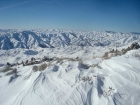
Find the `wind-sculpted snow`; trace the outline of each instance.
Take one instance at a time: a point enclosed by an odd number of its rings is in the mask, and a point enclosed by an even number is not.
[[[94,32],[96,31],[90,32],[72,31],[46,30],[7,30],[2,30],[1,28],[0,33],[0,49],[6,50],[16,48],[28,48],[26,49],[32,48],[36,48],[37,46],[43,48],[47,48],[62,47],[71,45],[82,46],[112,46],[110,45],[116,46],[120,46],[125,45],[134,41],[140,41],[140,34],[138,33],[120,33],[107,31],[99,32]]]
[[[26,49],[19,49],[1,50],[0,55],[1,58],[0,63],[1,64],[0,69],[4,68],[2,64],[7,62],[14,63],[24,61],[33,57],[40,60],[42,56],[55,57],[52,61],[45,61],[41,63],[32,65],[25,65],[27,66],[19,65],[12,67],[17,69],[17,73],[13,73],[12,71],[0,72],[0,105],[139,105],[140,103],[139,99],[140,95],[140,66],[138,66],[140,63],[140,49],[129,51],[125,55],[114,57],[110,59],[104,60],[99,57],[93,58],[94,54],[99,56],[105,48],[87,46],[83,47],[75,46],[68,46],[63,48],[31,49],[30,50]],[[34,68],[42,64],[47,64],[46,70],[41,70],[35,71]],[[66,41],[69,42],[69,40]]]
[[[110,49],[116,49],[122,52],[122,48],[127,48],[134,42],[140,42],[140,37],[139,33],[132,33],[126,34],[113,32],[109,31],[103,32],[90,32],[50,30],[42,30],[0,30],[0,48],[1,46],[0,55],[0,105],[140,105],[140,63],[140,49],[133,49],[129,50],[124,54],[120,56],[110,57],[110,59],[106,59],[102,58],[105,52],[110,51]],[[33,57],[36,59],[37,63],[30,63],[26,65],[24,64],[26,61],[30,62]],[[7,62],[11,63],[12,68],[7,68]],[[45,55],[49,60],[43,61]]]

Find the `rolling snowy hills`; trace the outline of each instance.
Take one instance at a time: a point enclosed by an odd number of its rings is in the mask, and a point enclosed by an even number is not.
[[[116,49],[120,51],[124,48],[128,48],[133,42],[137,42],[140,44],[140,33],[130,33],[126,34],[107,31],[101,32],[82,32],[74,31],[52,30],[40,30],[0,30],[0,96],[0,105],[140,105],[140,63],[140,49],[133,49],[121,55],[117,55],[111,58],[107,59],[103,58],[104,53],[112,49]],[[6,62],[10,62],[13,66],[9,69],[4,69],[7,67]],[[33,64],[30,64],[32,57],[34,57],[37,63]],[[28,59],[29,65],[23,65],[22,61],[25,63]],[[44,56],[48,58],[48,60],[43,61]]]

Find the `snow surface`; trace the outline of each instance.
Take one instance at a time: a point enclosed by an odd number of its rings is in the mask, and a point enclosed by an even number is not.
[[[90,42],[91,45],[87,44],[83,46],[75,45],[80,42],[79,37],[82,41],[82,34],[84,38],[84,41],[87,36],[84,36],[86,32],[78,32],[64,31],[69,33],[63,35],[61,31],[55,30],[49,30],[49,35],[45,34],[44,37],[49,37],[43,39],[46,40],[51,39],[48,45],[52,46],[56,45],[55,48],[42,48],[36,45],[37,39],[40,44],[40,38],[32,39],[33,34],[37,37],[35,34],[31,33],[32,35],[24,42],[28,42],[25,44],[19,44],[22,45],[28,46],[29,49],[24,49],[21,47],[15,47],[16,44],[8,50],[2,49],[6,47],[2,47],[1,46],[0,55],[0,71],[2,71],[6,63],[7,62],[14,63],[29,60],[33,57],[39,60],[45,56],[51,58],[55,58],[51,61],[46,61],[39,64],[24,66],[22,65],[14,66],[18,71],[17,76],[10,71],[6,72],[0,72],[0,105],[140,105],[140,55],[140,49],[128,51],[125,55],[113,57],[111,59],[103,60],[102,58],[103,54],[111,48],[116,48],[116,43],[119,43],[120,47],[117,49],[125,48],[129,46],[135,40],[139,42],[139,35],[132,35],[132,33],[125,35],[121,33],[101,32],[89,32],[89,36],[96,39]],[[13,38],[10,38],[13,34],[18,32],[21,37],[18,39],[24,39],[23,31],[12,30],[2,31],[0,36],[7,38],[9,40],[13,40]],[[110,44],[106,44],[106,46],[93,46],[95,40],[98,42],[102,39],[106,39],[112,43]],[[43,71],[34,71],[33,68],[34,66],[38,66],[45,63],[49,66]],[[64,40],[64,37],[67,43],[73,43],[66,46],[61,46]],[[92,80],[82,80],[83,77],[88,78],[88,77]],[[40,33],[40,30],[33,30],[34,33]],[[5,46],[3,38],[0,45]],[[8,32],[11,35],[3,35]],[[12,43],[17,43],[15,39]],[[42,34],[45,31],[41,31]],[[102,37],[105,35],[108,37]],[[72,39],[77,37],[78,39]],[[137,36],[137,39],[133,38]],[[106,42],[102,40],[101,42]]]

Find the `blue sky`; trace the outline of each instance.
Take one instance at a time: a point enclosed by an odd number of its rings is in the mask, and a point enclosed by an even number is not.
[[[91,31],[95,30],[96,31],[105,31],[103,30],[122,32],[140,32],[140,0],[0,0],[0,28],[21,29],[41,28],[48,29],[69,29],[74,30]]]

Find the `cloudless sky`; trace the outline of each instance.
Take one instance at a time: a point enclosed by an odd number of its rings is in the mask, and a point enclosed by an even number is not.
[[[17,29],[29,29],[33,28],[56,29],[67,29],[74,30],[91,31],[95,30],[96,31],[105,31],[103,30],[122,32],[140,32],[140,0],[0,0],[0,28]]]

